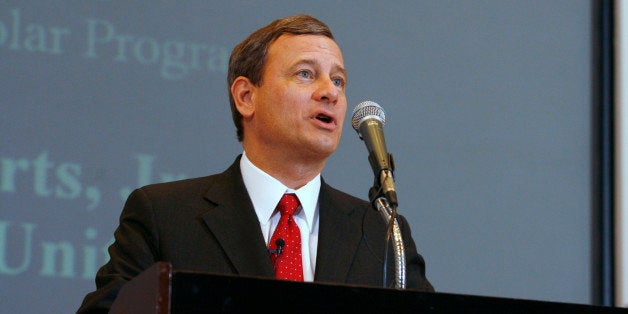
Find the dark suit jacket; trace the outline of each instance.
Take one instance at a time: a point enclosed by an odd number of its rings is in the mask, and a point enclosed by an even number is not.
[[[115,233],[115,242],[109,247],[110,261],[99,270],[96,277],[97,290],[86,296],[78,312],[93,312],[110,307],[122,285],[158,261],[170,261],[175,270],[186,270],[274,278],[274,273],[258,220],[241,175],[238,156],[235,161],[225,172],[211,176],[150,185],[134,190],[128,198],[121,215],[119,225]],[[318,247],[314,282],[327,282],[382,287],[383,259],[385,246],[386,224],[378,212],[371,207],[370,203],[334,189],[323,181],[319,196],[320,213]],[[424,291],[434,291],[426,277],[424,260],[417,251],[406,219],[400,216],[399,221],[406,252],[406,288]],[[394,274],[394,261],[390,250],[387,274]]]

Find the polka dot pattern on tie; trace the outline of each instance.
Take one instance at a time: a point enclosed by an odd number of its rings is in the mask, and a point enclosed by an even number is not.
[[[271,238],[269,245],[271,262],[273,263],[275,270],[275,278],[298,281],[303,281],[303,274],[301,250],[301,241],[300,230],[293,217],[293,214],[300,205],[298,198],[295,194],[284,194],[278,204],[277,208],[281,215],[280,220]],[[284,245],[278,249],[277,245],[278,239],[283,239]]]

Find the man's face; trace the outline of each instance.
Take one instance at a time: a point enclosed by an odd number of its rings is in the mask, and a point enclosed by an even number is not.
[[[254,137],[262,141],[262,145],[283,154],[290,154],[295,157],[318,160],[326,158],[336,149],[341,137],[342,129],[347,107],[345,92],[346,76],[341,50],[332,39],[323,36],[313,35],[282,35],[269,47],[262,82],[253,94],[252,98],[255,105],[254,122]]]

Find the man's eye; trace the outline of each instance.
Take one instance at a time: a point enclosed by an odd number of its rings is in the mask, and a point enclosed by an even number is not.
[[[303,70],[298,72],[298,76],[305,78],[311,78],[312,76],[310,72],[308,71]]]
[[[343,87],[345,84],[345,83],[344,79],[333,79],[334,84],[339,87]]]

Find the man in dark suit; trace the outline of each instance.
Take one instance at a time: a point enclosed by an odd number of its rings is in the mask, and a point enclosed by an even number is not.
[[[149,185],[133,191],[125,204],[115,236],[115,242],[109,247],[110,261],[98,271],[95,291],[86,296],[79,312],[107,311],[123,285],[158,261],[169,261],[175,269],[260,277],[275,278],[276,262],[271,262],[271,255],[278,261],[283,257],[276,249],[289,249],[293,242],[276,244],[271,240],[281,216],[275,208],[284,194],[296,194],[298,207],[289,221],[296,226],[300,243],[296,245],[298,255],[298,280],[383,287],[391,284],[383,282],[383,268],[388,265],[388,273],[393,273],[392,260],[384,263],[387,225],[370,203],[332,188],[319,176],[327,159],[335,150],[340,140],[347,107],[345,94],[346,74],[341,51],[327,26],[309,15],[296,15],[279,19],[256,31],[234,48],[230,58],[228,78],[231,110],[243,152],[225,172],[206,177]],[[397,216],[405,245],[407,289],[434,291],[426,277],[424,260],[418,253],[405,217]]]

